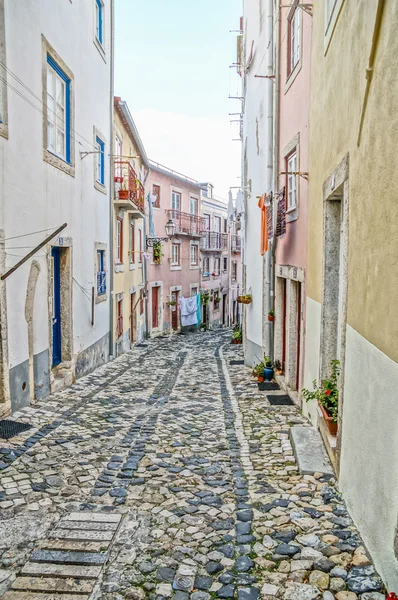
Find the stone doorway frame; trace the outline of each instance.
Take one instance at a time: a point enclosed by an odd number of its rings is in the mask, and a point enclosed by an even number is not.
[[[337,167],[325,181],[323,187],[323,254],[320,349],[319,382],[328,375],[330,362],[339,355],[340,365],[339,390],[338,430],[334,457],[327,439],[323,436],[330,456],[338,473],[340,463],[342,438],[343,416],[347,312],[348,278],[349,226],[349,154],[347,154]],[[342,244],[342,270],[340,274],[340,244]],[[336,295],[339,300],[336,307]]]
[[[54,243],[49,246],[48,253],[48,316],[49,338],[49,371],[51,374],[51,387],[53,387],[53,380],[56,373],[60,370],[68,370],[74,379],[73,350],[73,239],[64,237],[66,238],[60,238]],[[51,247],[56,247],[61,249],[61,275],[60,279],[61,287],[61,336],[62,362],[53,368],[52,364],[53,346],[52,337],[52,315],[53,293],[52,266],[51,253]]]
[[[0,417],[4,417],[9,415],[11,411],[11,404],[9,378],[8,341],[7,303],[6,290],[6,281],[0,280]],[[5,251],[5,237],[4,230],[0,230],[0,272],[4,274],[6,270]]]

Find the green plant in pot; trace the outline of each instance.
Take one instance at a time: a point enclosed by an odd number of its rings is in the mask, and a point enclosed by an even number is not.
[[[157,241],[153,243],[153,262],[156,264],[160,264],[161,260],[164,255],[162,251],[162,243],[159,241]]]
[[[269,310],[268,313],[268,321],[274,321],[275,318],[275,314],[273,310]]]
[[[312,400],[316,400],[322,412],[330,433],[333,435],[337,435],[338,409],[338,400],[339,396],[338,385],[338,380],[340,372],[340,363],[337,359],[330,362],[330,376],[321,382],[321,386],[318,386],[316,380],[313,381],[313,390],[302,389],[302,394],[307,403]]]
[[[264,361],[261,361],[261,362],[253,366],[253,374],[256,378],[257,376],[258,381],[261,382],[264,380],[264,371],[265,365]]]
[[[266,381],[272,381],[274,374],[274,372],[272,362],[269,358],[265,356],[264,359],[264,377]]]
[[[242,331],[239,329],[238,329],[234,331],[232,337],[232,343],[235,344],[241,344],[242,342]]]

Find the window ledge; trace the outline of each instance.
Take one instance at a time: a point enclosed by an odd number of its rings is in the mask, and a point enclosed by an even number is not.
[[[8,125],[5,123],[1,123],[0,121],[0,136],[6,138],[4,139],[8,139]]]
[[[301,56],[298,62],[294,68],[289,74],[286,80],[285,84],[284,93],[286,94],[287,92],[290,88],[301,70],[302,66],[302,58]]]
[[[129,270],[131,271],[136,269],[136,267],[135,263],[130,262],[129,266]]]
[[[182,266],[170,266],[170,270],[173,271],[177,271],[182,270]]]
[[[124,264],[120,263],[117,263],[115,266],[115,272],[120,273],[120,272],[124,272]]]
[[[107,190],[105,185],[100,183],[101,182],[95,181],[94,184],[95,189],[102,193],[106,195],[107,194]]]
[[[290,214],[296,211],[297,211],[297,206],[293,206],[295,207],[291,207],[291,208],[286,210],[286,214]]]
[[[95,300],[95,304],[103,303],[103,302],[107,301],[107,294],[102,294],[100,295],[96,295]]]
[[[75,169],[74,165],[68,163],[46,149],[43,149],[43,160],[58,169],[64,172],[72,177],[75,177]]]
[[[199,265],[190,265],[190,269],[193,270],[197,270],[199,269]]]
[[[107,62],[106,59],[106,55],[105,50],[103,46],[95,36],[93,42],[98,51],[105,63]]]
[[[298,208],[297,206],[287,211],[286,212],[286,222],[288,223],[293,221],[298,220]]]

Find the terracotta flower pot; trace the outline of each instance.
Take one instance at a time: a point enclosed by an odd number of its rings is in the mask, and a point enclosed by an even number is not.
[[[273,322],[275,318],[274,316],[268,315],[268,321]]]
[[[119,190],[118,194],[119,198],[119,199],[124,200],[128,200],[129,196],[129,190]]]
[[[319,404],[324,419],[328,428],[329,432],[332,436],[336,436],[337,434],[338,424],[333,422],[332,417],[330,417],[323,405]]]
[[[260,382],[261,384],[264,380],[264,376],[257,376],[259,384]]]

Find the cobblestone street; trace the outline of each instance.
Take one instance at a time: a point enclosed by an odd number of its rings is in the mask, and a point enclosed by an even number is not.
[[[5,600],[151,599],[202,600],[213,598],[308,600],[323,598],[327,600],[382,600],[382,584],[363,549],[362,544],[329,475],[299,475],[290,441],[289,428],[307,423],[295,406],[270,406],[245,366],[229,362],[242,359],[242,347],[229,344],[230,332],[181,335],[148,341],[65,390],[12,416],[34,426],[1,446],[0,596]]]

